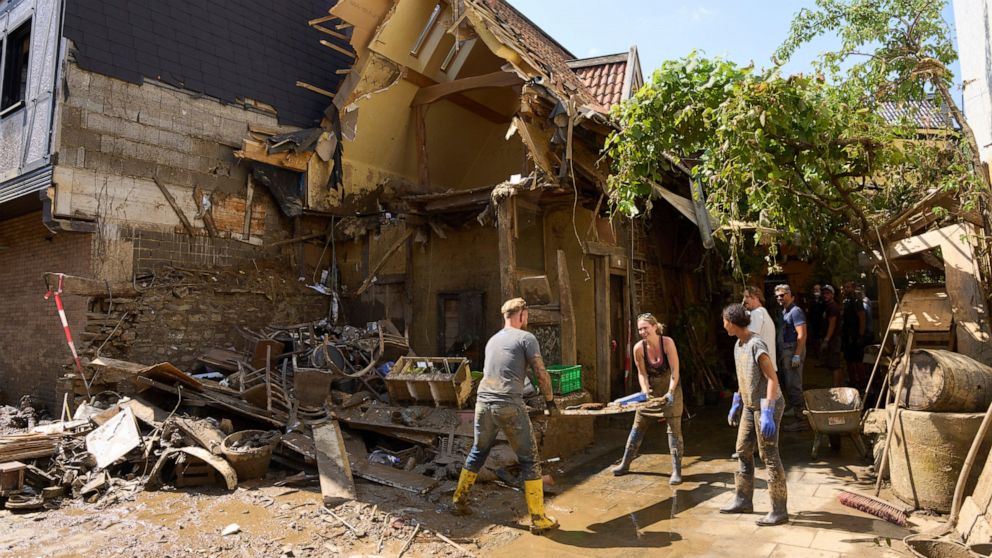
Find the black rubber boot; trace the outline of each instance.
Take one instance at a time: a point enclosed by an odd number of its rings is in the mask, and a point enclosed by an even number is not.
[[[679,447],[677,437],[673,434],[669,434],[668,437],[669,444],[672,461],[672,471],[669,483],[671,485],[678,485],[682,483],[682,476],[681,472],[682,464],[682,454],[681,447]]]
[[[719,509],[720,513],[728,514],[739,513],[749,513],[753,511],[753,505],[752,501],[753,495],[754,479],[753,475],[748,475],[739,472],[735,474],[735,498],[729,505]]]
[[[636,457],[643,439],[643,431],[635,427],[630,432],[625,448],[624,454],[620,464],[612,469],[612,473],[616,476],[620,476],[628,473],[630,464]]]

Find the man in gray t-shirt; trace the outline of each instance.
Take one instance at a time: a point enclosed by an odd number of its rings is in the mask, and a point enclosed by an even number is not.
[[[506,327],[490,338],[485,348],[484,376],[479,385],[477,402],[514,402],[522,400],[527,364],[541,358],[538,341],[532,333],[518,328]]]
[[[556,519],[545,515],[544,508],[542,475],[530,419],[522,396],[528,363],[534,371],[550,414],[557,412],[549,376],[544,366],[536,337],[525,330],[528,324],[527,303],[520,297],[505,302],[501,309],[504,319],[504,328],[486,342],[484,376],[479,385],[475,413],[474,443],[463,468],[453,498],[456,513],[468,513],[468,493],[486,460],[499,432],[503,431],[511,447],[517,456],[524,482],[524,492],[532,523],[531,530],[538,533],[558,527]]]

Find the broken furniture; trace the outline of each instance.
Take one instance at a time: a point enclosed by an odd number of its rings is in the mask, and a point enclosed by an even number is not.
[[[385,380],[391,402],[395,404],[433,405],[437,407],[446,407],[463,408],[471,393],[471,377],[468,360],[460,357],[401,357],[396,363]]]
[[[0,464],[0,497],[5,497],[15,493],[20,492],[23,488],[25,480],[26,465],[18,461],[13,461]]]

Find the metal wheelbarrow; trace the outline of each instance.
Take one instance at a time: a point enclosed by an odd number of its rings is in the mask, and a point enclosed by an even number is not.
[[[856,449],[863,458],[868,458],[868,452],[861,436],[861,398],[857,389],[849,387],[806,390],[803,395],[806,407],[804,412],[814,432],[812,456],[815,460],[830,435],[848,434],[852,439]]]

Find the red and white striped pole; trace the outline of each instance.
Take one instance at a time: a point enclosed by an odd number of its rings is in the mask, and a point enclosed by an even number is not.
[[[64,331],[67,343],[73,356],[76,369],[83,381],[87,393],[87,397],[91,397],[90,390],[90,386],[86,378],[81,362],[74,344],[69,326],[67,320],[61,295],[63,290],[64,274],[58,273],[58,287],[54,292],[50,286],[44,297],[46,301],[54,295],[55,302]]]

